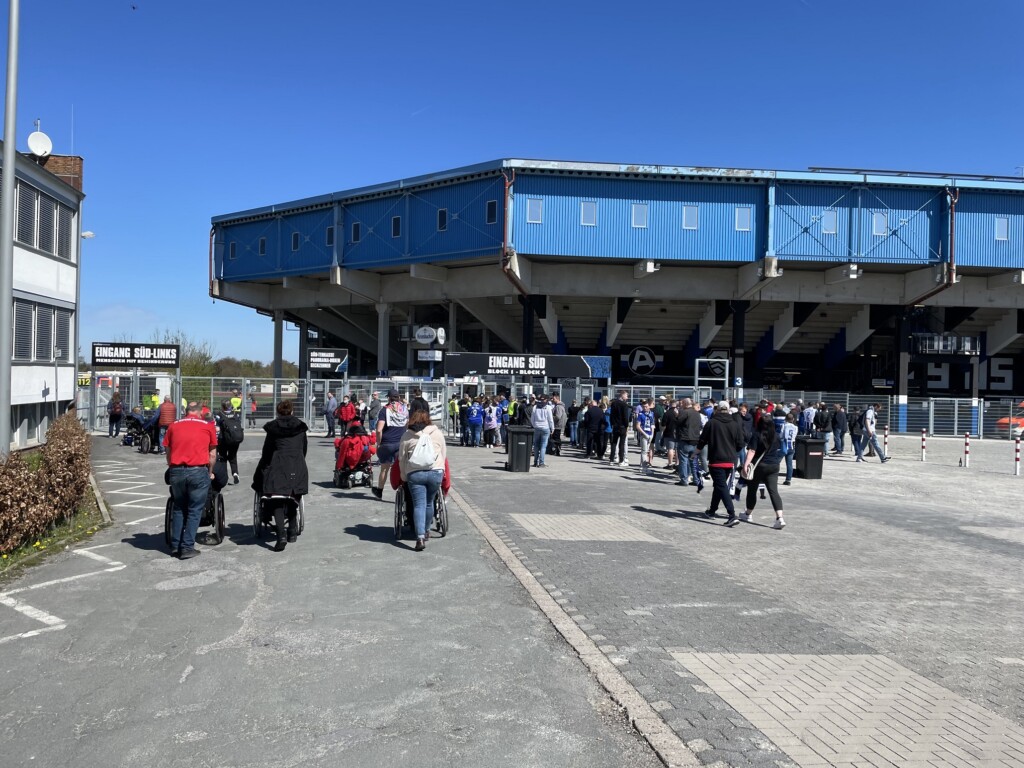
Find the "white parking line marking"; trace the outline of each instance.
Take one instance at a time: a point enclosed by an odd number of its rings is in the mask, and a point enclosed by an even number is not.
[[[0,638],[0,644],[23,638],[32,637],[48,631],[56,631],[64,629],[67,625],[62,619],[10,597],[6,593],[0,596],[0,604],[5,605],[33,620],[38,621],[46,626],[42,628]]]
[[[72,550],[74,554],[77,554],[103,563],[109,565],[124,565],[122,563],[89,550]]]
[[[164,509],[166,504],[158,506],[146,505],[138,503],[142,501],[149,501],[153,499],[142,499],[138,501],[123,502],[118,504],[110,505],[114,508],[124,508],[144,510],[149,509]],[[157,499],[162,497],[153,497]]]
[[[21,593],[55,585],[66,583],[89,577],[118,571],[128,567],[123,564],[101,570],[62,578],[40,583],[26,587],[9,590],[0,594],[0,602],[9,595]]]
[[[65,624],[59,624],[35,630],[33,630],[10,636],[0,637],[0,645],[14,640],[33,637],[48,632],[57,631],[65,629],[67,625]]]
[[[141,523],[147,521],[163,517],[165,513],[161,513],[163,514],[154,515],[146,517],[125,523],[126,526],[136,525]]]

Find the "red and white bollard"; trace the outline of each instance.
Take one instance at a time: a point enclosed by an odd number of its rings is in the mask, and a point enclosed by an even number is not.
[[[883,452],[886,457],[890,457],[889,448],[889,425],[885,424],[883,431]]]
[[[921,461],[924,462],[926,461],[926,442],[927,430],[922,428],[921,433]]]
[[[970,452],[970,434],[965,432],[964,454],[963,465],[965,468],[969,468]]]
[[[1017,437],[1015,440],[1015,462],[1014,475],[1019,477],[1021,469],[1021,438]]]

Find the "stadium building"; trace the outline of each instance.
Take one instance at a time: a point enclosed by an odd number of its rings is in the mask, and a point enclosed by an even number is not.
[[[210,294],[274,317],[276,359],[280,360],[283,322],[299,324],[302,343],[350,348],[352,375],[427,374],[427,364],[417,362],[416,326],[446,327],[446,351],[611,355],[615,382],[689,381],[697,358],[724,357],[745,385],[888,394],[1009,394],[1024,388],[1024,180],[1012,177],[819,168],[801,172],[507,159],[213,217],[210,248]]]

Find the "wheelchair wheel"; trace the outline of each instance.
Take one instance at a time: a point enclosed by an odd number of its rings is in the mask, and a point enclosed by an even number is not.
[[[340,488],[344,488],[345,484],[342,478],[340,470],[335,470],[334,477],[334,483],[335,487]]]
[[[439,490],[435,497],[434,506],[434,516],[437,531],[441,537],[445,537],[449,529],[448,512],[446,502],[443,493]]]
[[[402,539],[402,533],[405,520],[406,509],[404,489],[400,488],[396,491],[394,514],[394,529],[396,541]]]
[[[165,542],[169,550],[173,547],[172,540],[172,520],[174,508],[174,503],[173,498],[169,498],[166,503],[164,523],[164,528]]]
[[[301,535],[304,530],[304,525],[305,521],[304,516],[304,496],[300,496],[298,501],[296,513],[297,521],[297,535]]]
[[[148,454],[152,448],[152,437],[148,434],[143,434],[139,441],[139,451],[144,454]]]
[[[213,528],[212,535],[214,543],[220,545],[223,541],[226,529],[225,522],[225,507],[223,497],[219,492],[216,496],[215,506],[212,516],[212,524]]]
[[[256,539],[261,539],[264,527],[261,518],[261,504],[260,495],[254,491],[253,514],[253,534]]]

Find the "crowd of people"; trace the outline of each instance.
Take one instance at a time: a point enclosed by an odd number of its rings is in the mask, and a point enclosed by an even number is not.
[[[533,428],[532,456],[534,468],[547,467],[547,456],[561,455],[564,438],[586,458],[628,468],[630,437],[637,443],[640,473],[650,476],[659,457],[678,485],[695,486],[699,494],[709,480],[712,486],[706,517],[716,518],[724,507],[726,527],[749,521],[759,499],[769,498],[776,515],[774,529],[786,527],[779,487],[792,484],[797,441],[801,435],[821,440],[829,456],[845,456],[848,442],[858,463],[874,455],[884,464],[889,460],[878,440],[879,403],[847,412],[845,405],[819,402],[776,404],[763,399],[751,408],[744,402],[661,398],[631,403],[626,389],[611,399],[598,393],[586,402],[563,404],[558,394],[510,398],[506,395],[451,397],[442,416],[462,447],[504,447],[512,425]],[[407,404],[398,390],[391,389],[382,403],[376,391],[365,409],[344,395],[340,403],[329,392],[322,412],[327,422],[327,437],[334,437],[339,464],[379,461],[372,494],[382,500],[385,484],[408,488],[417,552],[426,548],[434,497],[451,486],[445,435],[432,421],[429,404],[417,390]],[[225,399],[216,415],[203,403],[189,402],[182,420],[169,397],[156,409],[160,451],[166,450],[174,506],[172,554],[185,560],[196,555],[195,536],[216,462],[230,468],[232,481],[239,483],[237,451],[244,438],[240,397]],[[268,498],[293,499],[308,494],[307,425],[295,415],[291,400],[278,402],[276,418],[264,425],[265,437],[252,487]],[[279,552],[296,539],[295,505],[272,503]],[[109,414],[121,418],[120,396],[114,396]],[[734,504],[743,498],[743,511]]]
[[[458,437],[460,446],[474,447],[506,445],[508,425],[530,425],[534,431],[532,458],[534,468],[546,467],[546,455],[560,455],[563,437],[586,458],[622,467],[629,466],[627,445],[631,438],[638,444],[641,474],[650,475],[656,459],[662,457],[677,483],[703,490],[705,481],[711,481],[713,489],[705,515],[713,519],[724,506],[727,527],[749,521],[759,498],[769,498],[776,513],[775,529],[786,526],[778,484],[792,485],[798,437],[805,436],[822,440],[828,457],[846,456],[848,446],[859,463],[874,455],[883,463],[889,460],[878,440],[877,427],[881,406],[876,404],[848,412],[845,405],[820,402],[776,404],[763,399],[751,408],[744,402],[707,400],[701,403],[689,398],[671,399],[666,395],[632,404],[625,389],[612,399],[599,394],[582,404],[574,400],[566,407],[557,395],[533,395],[512,399],[505,395],[450,398],[446,411],[450,428]],[[734,503],[743,497],[744,509],[737,514]]]

